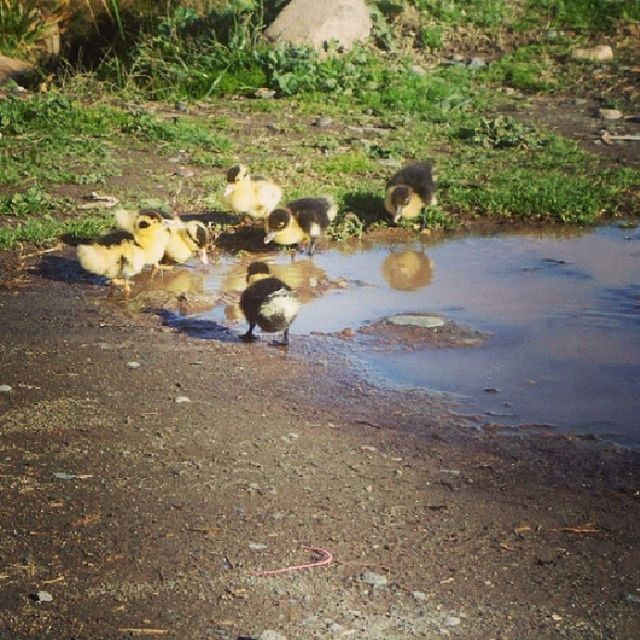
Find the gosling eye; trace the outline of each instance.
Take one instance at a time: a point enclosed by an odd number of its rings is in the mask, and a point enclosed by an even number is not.
[[[139,228],[143,228],[142,229],[150,227],[150,223],[148,221],[144,221],[144,220],[139,222]]]

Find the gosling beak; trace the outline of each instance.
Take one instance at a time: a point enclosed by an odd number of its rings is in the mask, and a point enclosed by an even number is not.
[[[206,249],[202,248],[200,251],[200,259],[203,264],[207,264],[210,262],[209,261]]]
[[[402,216],[403,211],[403,207],[398,207],[394,215],[393,220],[394,223],[398,223]]]
[[[265,245],[268,244],[273,241],[273,240],[275,236],[275,232],[271,232],[267,234],[264,239],[264,243]]]
[[[230,196],[234,189],[234,185],[230,183],[226,185],[226,187],[223,194],[226,197]]]

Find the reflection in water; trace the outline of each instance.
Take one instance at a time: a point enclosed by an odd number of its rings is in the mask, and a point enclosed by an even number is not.
[[[224,317],[230,323],[242,322],[244,317],[239,307],[239,295],[246,287],[246,271],[250,262],[261,260],[268,263],[272,274],[286,283],[294,290],[299,301],[305,303],[322,294],[329,284],[325,271],[311,259],[293,259],[287,262],[281,263],[274,262],[272,257],[262,257],[254,255],[244,258],[239,262],[232,264],[225,274],[220,287],[226,299],[224,310]]]
[[[132,297],[143,295],[147,292],[159,291],[176,294],[204,294],[205,273],[195,271],[191,269],[179,267],[172,267],[169,269],[164,269],[154,272],[150,269],[142,273],[136,278],[132,291]]]
[[[394,251],[382,262],[381,271],[386,282],[394,289],[406,291],[414,291],[431,283],[433,276],[433,261],[421,251],[408,249],[403,251]]]
[[[428,256],[418,240],[400,247],[371,243],[324,251],[310,259],[291,262],[289,255],[254,255],[240,259],[227,257],[210,269],[204,288],[220,294],[223,303],[200,317],[221,322],[227,304],[230,318],[237,319],[233,310],[242,289],[248,261],[267,260],[277,276],[289,283],[304,303],[292,328],[292,334],[341,334],[347,327],[355,330],[344,348],[362,371],[376,377],[378,382],[454,393],[465,404],[464,411],[482,414],[485,421],[550,424],[570,432],[614,433],[618,441],[640,443],[638,420],[640,406],[640,231],[603,226],[595,229],[555,229],[551,235],[540,231],[523,234],[454,237],[428,245]],[[401,313],[422,313],[440,316],[456,324],[493,334],[483,346],[461,349],[374,349],[358,337],[358,328]]]

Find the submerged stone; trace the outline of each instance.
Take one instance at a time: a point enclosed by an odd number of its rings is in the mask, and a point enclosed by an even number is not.
[[[390,324],[404,326],[410,325],[425,328],[437,328],[445,325],[445,320],[440,317],[426,314],[401,314],[397,315],[391,316],[386,320]]]

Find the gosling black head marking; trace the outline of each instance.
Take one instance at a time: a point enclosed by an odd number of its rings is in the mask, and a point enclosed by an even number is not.
[[[226,175],[227,182],[232,183],[236,182],[240,178],[242,171],[241,165],[237,165],[227,170]]]
[[[285,228],[288,225],[291,218],[291,213],[286,209],[279,208],[281,209],[276,209],[269,215],[268,222],[268,228],[271,230],[277,230]]]
[[[250,264],[247,270],[247,280],[252,276],[259,274],[270,274],[270,270],[268,264],[264,262],[260,261],[255,261]]]

